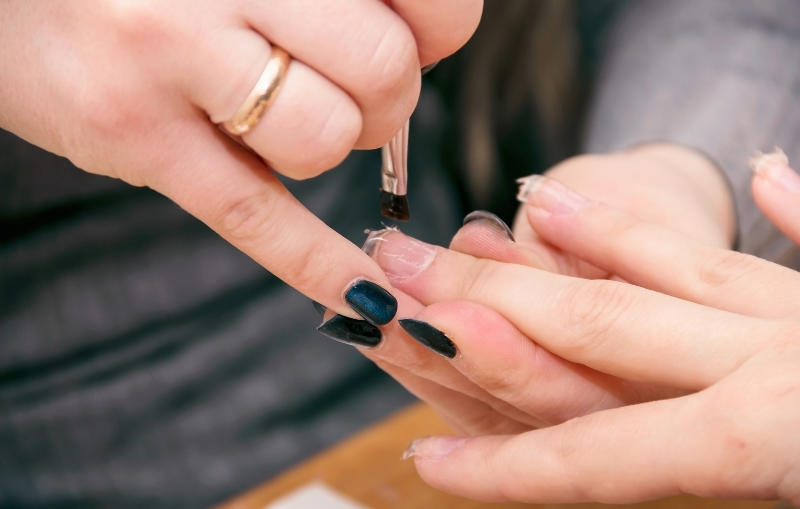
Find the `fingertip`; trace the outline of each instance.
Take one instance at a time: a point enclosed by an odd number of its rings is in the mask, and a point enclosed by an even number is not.
[[[418,45],[420,64],[424,66],[444,58],[454,53],[469,40],[477,28],[482,15],[483,5],[483,0],[440,0],[425,2],[421,2],[414,0],[394,0],[389,4],[406,22],[410,26]]]

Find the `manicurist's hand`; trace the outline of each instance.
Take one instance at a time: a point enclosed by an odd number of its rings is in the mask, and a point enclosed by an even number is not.
[[[537,397],[536,370],[523,371],[517,359],[533,342],[564,359],[616,378],[673,388],[687,395],[590,413],[549,428],[515,434],[474,437],[433,437],[414,442],[411,452],[421,477],[436,487],[472,498],[537,502],[630,502],[680,493],[726,497],[800,499],[800,304],[800,273],[754,257],[706,245],[678,232],[654,225],[579,194],[552,179],[533,178],[523,189],[527,218],[541,239],[631,283],[583,279],[549,273],[523,266],[478,259],[456,252],[431,247],[397,233],[384,235],[377,257],[402,250],[408,259],[419,252],[415,269],[399,273],[389,259],[380,264],[404,279],[403,290],[423,302],[435,302],[411,317],[444,334],[459,349],[466,315],[458,311],[462,299],[493,310],[516,327],[518,342],[506,346],[508,379],[515,381],[520,399]],[[779,158],[760,160],[753,186],[757,202],[796,242],[800,240],[800,178]],[[474,339],[470,338],[461,355],[474,355]],[[467,279],[454,278],[454,273],[472,275]]]
[[[470,37],[480,17],[481,0],[391,0],[352,0],[133,1],[37,2],[11,0],[0,3],[0,75],[0,126],[41,147],[64,156],[86,171],[115,177],[137,186],[148,186],[163,193],[292,286],[338,312],[356,316],[343,299],[350,282],[363,279],[388,287],[381,270],[361,251],[328,228],[289,194],[270,169],[296,179],[310,178],[337,165],[354,148],[374,148],[386,142],[408,118],[417,101],[420,84],[420,67],[451,54]],[[378,323],[391,319],[391,299],[369,284],[353,300],[357,312]],[[217,124],[239,119],[228,127],[240,139],[241,145],[224,134]],[[255,97],[265,99],[261,105],[247,101]]]

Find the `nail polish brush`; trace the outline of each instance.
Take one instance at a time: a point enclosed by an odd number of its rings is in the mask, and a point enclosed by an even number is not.
[[[381,214],[388,218],[403,221],[409,220],[410,216],[409,202],[407,196],[408,170],[407,166],[409,121],[407,120],[403,126],[386,145],[382,147],[381,185],[380,194],[380,204]],[[423,76],[439,63],[435,62],[422,68],[421,73]]]

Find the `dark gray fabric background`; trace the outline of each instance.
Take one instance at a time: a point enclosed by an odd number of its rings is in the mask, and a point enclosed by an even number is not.
[[[255,484],[412,401],[412,397],[353,349],[315,333],[320,319],[307,299],[282,283],[159,194],[77,170],[66,161],[32,147],[9,134],[0,131],[0,507],[202,507]],[[336,171],[313,181],[289,184],[307,205],[356,244],[364,241],[363,229],[380,227],[378,209],[379,154],[358,152]],[[433,125],[422,112],[414,121],[411,192],[413,221],[403,228],[433,242],[446,243],[459,224],[458,206],[431,154],[437,142]],[[424,111],[437,111],[434,103]]]
[[[800,2],[795,0],[648,0],[630,2],[614,26],[602,61],[586,125],[585,151],[600,152],[615,150],[648,140],[671,140],[702,149],[721,165],[733,185],[740,222],[741,250],[800,269],[800,251],[761,214],[751,198],[749,159],[757,150],[768,151],[780,145],[797,168],[800,161]]]
[[[411,401],[411,397],[352,349],[315,334],[319,319],[308,302],[161,196],[149,191],[81,172],[65,162],[0,131],[0,507],[203,507],[245,489]],[[781,145],[795,161],[800,161],[800,46],[800,3],[795,0],[656,0],[630,2],[612,31],[586,124],[586,149],[605,152],[650,139],[673,139],[701,148],[719,160],[734,184],[741,220],[744,249],[797,267],[797,250],[768,226],[749,200],[747,160],[753,149]],[[403,229],[428,241],[445,243],[456,229],[462,212],[439,164],[443,112],[438,97],[428,89],[412,125],[412,222]],[[290,184],[303,202],[355,243],[364,240],[362,229],[378,227],[378,153],[354,153],[342,167],[314,181]]]

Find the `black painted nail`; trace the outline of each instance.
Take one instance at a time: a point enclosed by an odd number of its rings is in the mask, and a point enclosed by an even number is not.
[[[397,300],[387,291],[378,285],[370,281],[364,280],[359,280],[348,289],[345,295],[345,300],[350,306],[355,311],[365,319],[374,325],[384,325],[390,322],[396,314],[397,308]]]
[[[412,319],[400,319],[398,321],[402,328],[416,340],[425,346],[448,358],[453,358],[456,354],[457,350],[455,344],[442,332],[426,322]]]
[[[340,342],[352,345],[371,347],[377,346],[381,342],[382,336],[381,331],[376,327],[365,321],[354,319],[340,315],[335,315],[317,328],[317,331],[326,336]]]
[[[512,231],[508,225],[498,216],[490,212],[482,210],[476,210],[466,215],[463,220],[462,226],[470,222],[478,220],[486,221],[487,225],[506,235],[511,241],[516,242]]]
[[[313,300],[311,301],[312,305],[317,312],[322,316],[324,315],[327,309],[327,308],[318,302]]]

